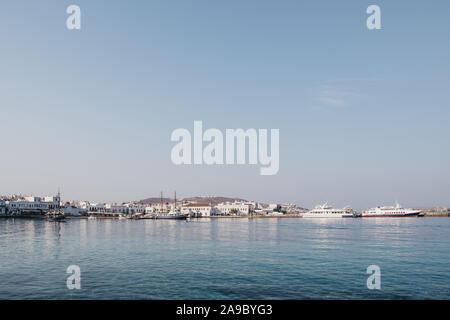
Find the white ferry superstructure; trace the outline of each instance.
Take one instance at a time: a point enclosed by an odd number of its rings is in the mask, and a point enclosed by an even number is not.
[[[408,209],[402,208],[397,202],[395,206],[378,206],[378,207],[365,210],[362,211],[362,217],[411,217],[418,216],[421,212],[421,210],[412,209]]]
[[[333,208],[326,203],[321,205],[317,205],[314,209],[309,211],[305,213],[303,213],[303,217],[306,218],[351,218],[356,217],[356,213],[353,209],[349,208],[343,208],[341,209]]]

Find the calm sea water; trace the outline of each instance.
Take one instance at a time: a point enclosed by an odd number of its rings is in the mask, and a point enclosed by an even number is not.
[[[16,219],[0,219],[0,299],[335,299],[450,299],[450,218],[365,218],[357,219],[202,219],[186,221],[70,220],[66,223]],[[76,264],[81,268],[81,290],[68,290],[66,284],[66,267]],[[366,268],[370,265],[378,265],[381,269],[381,290],[368,290]]]

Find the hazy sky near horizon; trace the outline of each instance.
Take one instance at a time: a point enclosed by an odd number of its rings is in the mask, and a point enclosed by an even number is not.
[[[0,194],[20,193],[42,195],[53,194],[60,185],[64,199],[100,201],[128,201],[159,195],[160,190],[171,196],[175,189],[180,197],[199,195],[233,196],[268,202],[293,202],[309,208],[326,200],[336,206],[350,205],[359,209],[398,201],[407,206],[450,205],[450,40],[450,1],[255,1],[196,0],[192,1],[15,1],[0,2],[0,135],[1,141],[0,172]],[[280,128],[280,170],[276,176],[259,176],[259,165],[227,166],[175,166],[170,158],[172,130],[179,128],[193,129],[193,120],[202,120],[204,128],[255,128]],[[80,5],[82,25],[78,32],[66,29],[66,8],[71,4]],[[381,6],[382,30],[368,30],[366,9],[371,3]]]

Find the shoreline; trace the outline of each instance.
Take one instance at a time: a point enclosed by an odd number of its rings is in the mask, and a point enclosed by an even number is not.
[[[287,214],[283,215],[268,215],[246,216],[217,216],[195,217],[190,217],[187,219],[275,219],[282,219],[303,218],[303,216],[298,214]],[[43,220],[47,220],[48,218],[44,216],[10,216],[0,215],[0,219],[16,219]],[[450,217],[449,215],[441,214],[433,214],[429,215],[425,214],[425,215],[416,217],[419,218],[433,218]],[[122,220],[118,217],[106,216],[95,216],[96,219],[103,220],[109,219],[114,220]],[[66,216],[65,219],[81,219],[88,220],[89,216]],[[156,220],[158,219],[146,218],[140,218],[136,219],[124,219],[127,220]],[[379,218],[405,218],[403,217],[376,217]],[[355,219],[364,218],[362,217],[356,217]],[[324,218],[317,218],[320,219],[326,219]],[[330,218],[333,219],[339,219],[337,218]]]

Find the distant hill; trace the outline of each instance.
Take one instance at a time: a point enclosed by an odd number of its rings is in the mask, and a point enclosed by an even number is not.
[[[199,203],[211,203],[212,205],[216,205],[223,202],[245,201],[247,201],[247,200],[239,198],[219,197],[192,197],[188,198],[184,198],[183,201],[187,201]]]
[[[189,198],[178,199],[177,197],[177,201],[185,201],[201,203],[211,203],[212,205],[216,205],[223,202],[245,201],[247,201],[247,200],[239,198],[221,197],[187,197]],[[154,204],[162,202],[160,197],[150,197],[152,198],[147,198],[136,202],[139,204]],[[175,200],[172,198],[163,198],[163,202],[172,202]]]
[[[150,197],[152,198],[148,198],[141,200],[140,200],[135,203],[142,204],[154,204],[162,202],[160,197]],[[165,202],[173,202],[173,199],[169,198],[162,198],[162,201]]]

